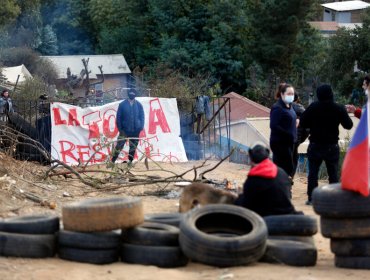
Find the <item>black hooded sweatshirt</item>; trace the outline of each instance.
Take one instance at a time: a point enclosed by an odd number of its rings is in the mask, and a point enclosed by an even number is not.
[[[303,113],[300,119],[300,127],[307,128],[310,130],[310,143],[321,144],[337,144],[339,137],[339,125],[342,125],[346,129],[352,129],[353,123],[344,106],[334,102],[334,97],[330,85],[325,85],[318,88],[317,93],[318,101],[313,102]]]

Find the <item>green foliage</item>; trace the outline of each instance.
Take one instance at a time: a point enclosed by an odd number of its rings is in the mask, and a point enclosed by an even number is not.
[[[57,55],[58,53],[58,46],[57,37],[55,33],[50,25],[46,25],[42,30],[41,40],[42,44],[38,47],[38,51],[43,55]]]
[[[0,10],[0,26],[9,24],[10,23],[14,20],[16,19],[20,12],[20,9],[18,5],[16,0],[3,0],[1,1]]]

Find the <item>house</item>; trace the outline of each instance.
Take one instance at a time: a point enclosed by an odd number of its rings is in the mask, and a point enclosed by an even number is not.
[[[111,54],[107,55],[78,55],[56,56],[43,56],[43,58],[50,60],[56,68],[58,73],[58,81],[56,85],[57,89],[59,90],[63,89],[73,93],[73,97],[84,97],[86,92],[85,82],[86,80],[85,68],[83,63],[83,59],[88,60],[89,80],[92,85],[90,89],[91,90],[97,93],[111,91],[120,97],[126,93],[125,90],[129,89],[130,74],[131,72],[127,63],[123,55],[119,54]],[[99,66],[102,66],[102,70],[104,75],[104,82],[100,83],[103,79]]]
[[[340,2],[336,2],[321,4],[323,7],[323,21],[326,22],[349,23],[362,23],[362,14],[366,8],[370,7],[369,3],[362,1],[342,1]]]
[[[312,22],[308,22],[311,26],[312,27],[320,31],[321,34],[325,37],[329,37],[335,35],[339,28],[343,28],[351,30],[356,28],[357,27],[362,27],[362,23],[341,23],[329,21],[316,21]]]

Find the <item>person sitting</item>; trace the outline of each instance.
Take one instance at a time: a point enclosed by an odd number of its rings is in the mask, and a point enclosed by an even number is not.
[[[262,143],[257,142],[248,150],[252,166],[243,187],[243,191],[236,199],[235,204],[249,209],[255,212],[261,216],[288,214],[295,214],[297,213],[291,201],[291,180],[284,170],[280,168],[269,159],[270,150]]]

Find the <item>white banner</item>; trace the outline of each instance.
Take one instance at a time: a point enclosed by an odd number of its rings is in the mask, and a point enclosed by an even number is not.
[[[52,136],[52,158],[60,160],[69,165],[85,164],[89,160],[89,164],[103,163],[109,161],[116,141],[119,133],[116,124],[116,116],[118,105],[123,101],[119,101],[101,106],[84,108],[67,104],[54,102],[51,106]],[[185,150],[180,136],[180,122],[176,99],[172,98],[161,98],[139,97],[137,99],[143,106],[145,117],[145,124],[144,129],[140,134],[140,139],[135,157],[136,160],[142,158],[143,152],[148,157],[156,161],[161,161],[182,162],[187,161]],[[128,160],[128,143],[126,143],[117,161]]]

